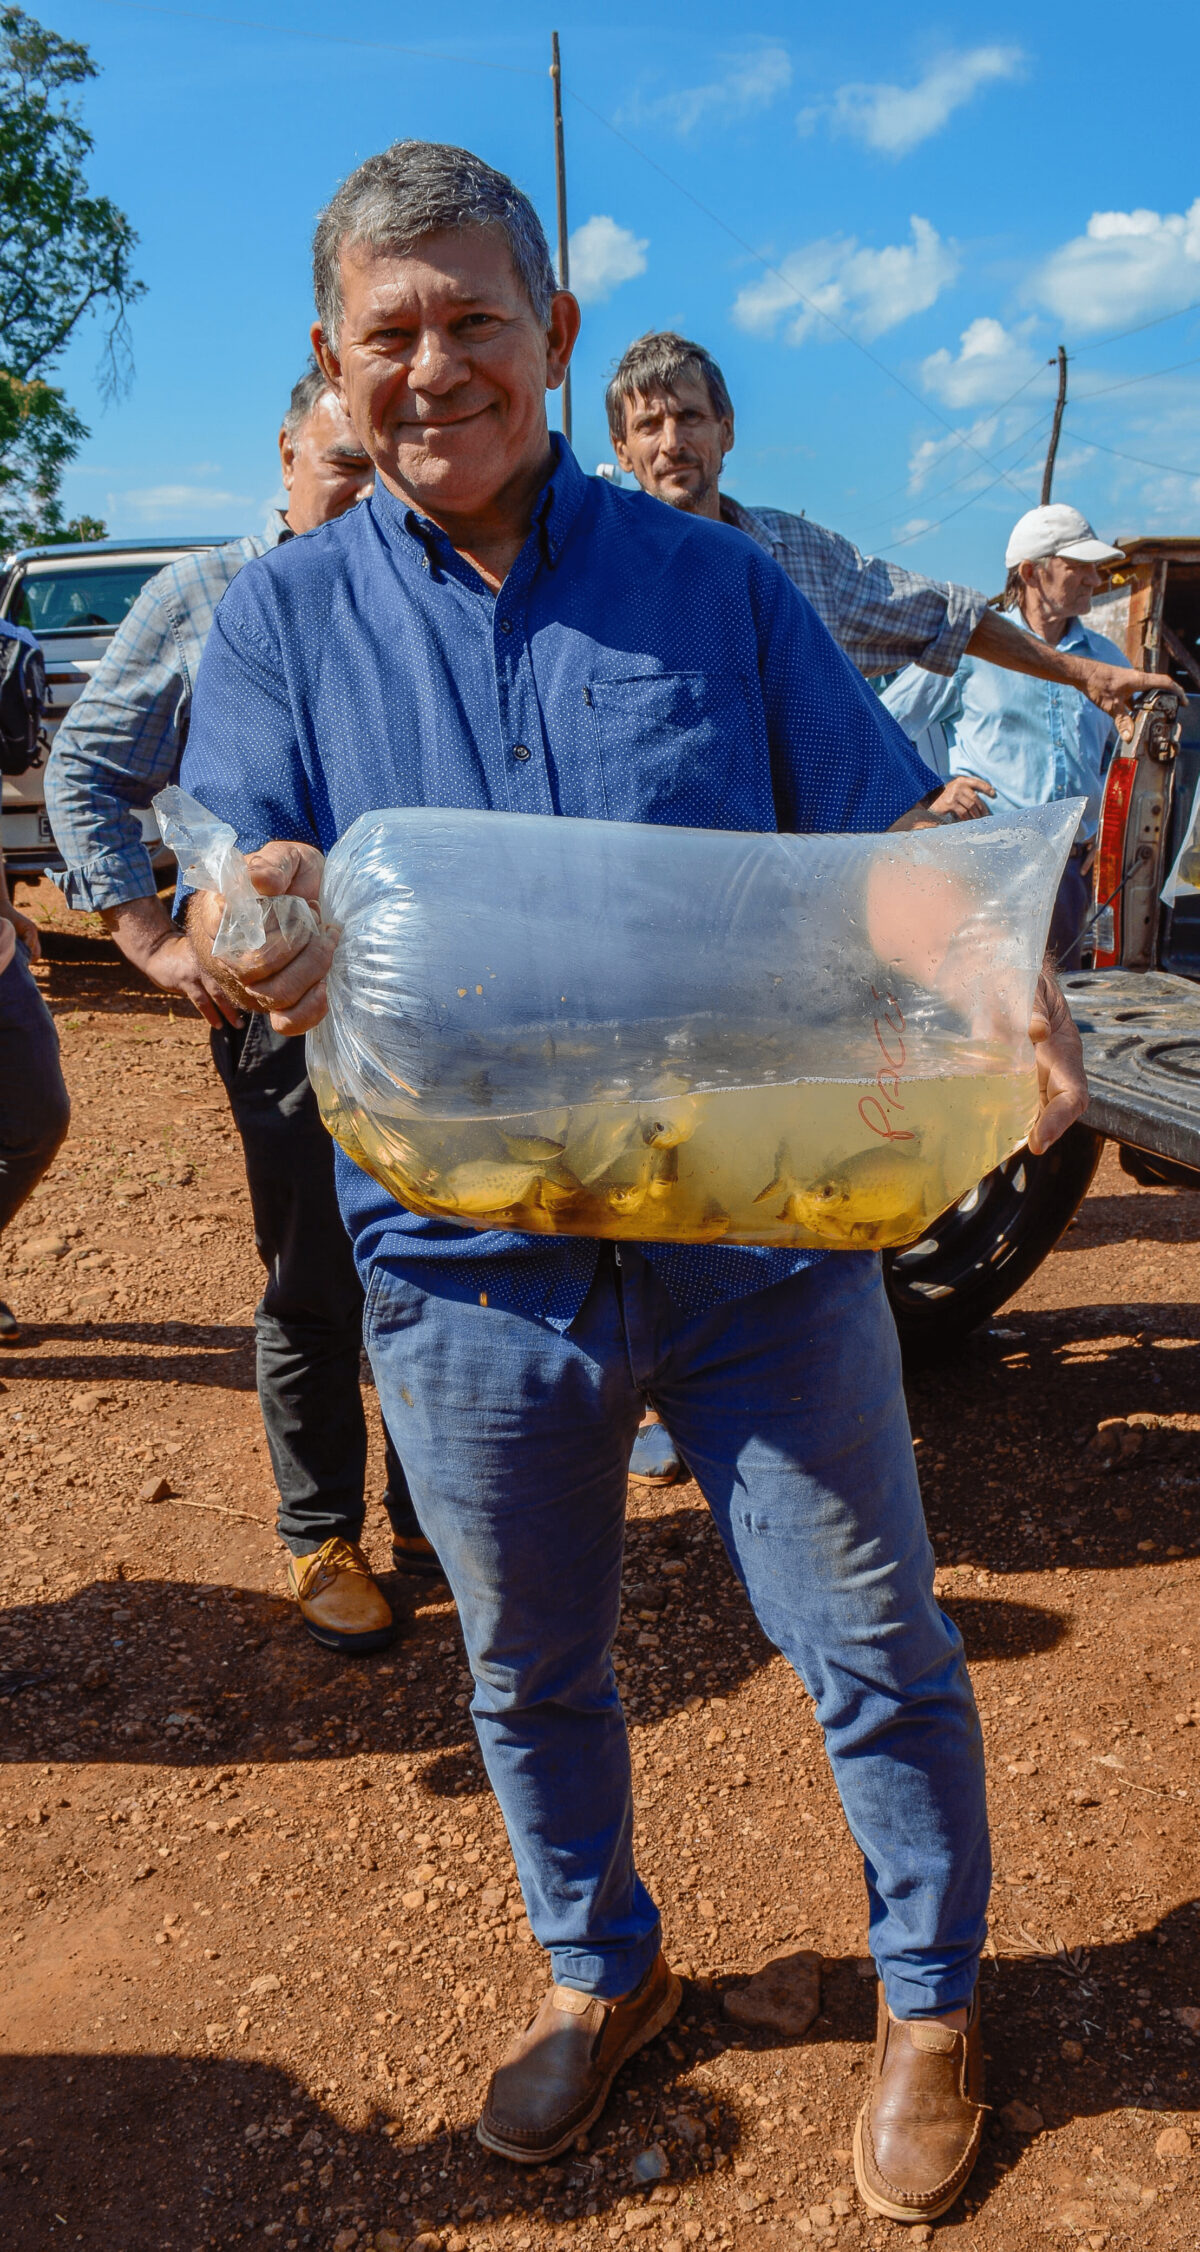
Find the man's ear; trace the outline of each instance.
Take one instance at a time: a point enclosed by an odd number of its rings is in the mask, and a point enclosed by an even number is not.
[[[623,434],[619,436],[610,429],[610,444],[619,466],[623,473],[636,475],[635,465]],[[623,406],[623,413],[628,411]]]
[[[278,438],[282,482],[286,491],[291,492],[295,473],[296,452],[293,440],[286,427],[281,425]]]
[[[547,333],[547,360],[546,389],[556,389],[562,386],[581,325],[581,312],[578,302],[571,292],[559,290],[552,297]]]
[[[733,450],[735,439],[734,417],[732,412],[719,418],[719,429],[722,460]]]
[[[314,355],[322,372],[344,411],[349,412],[343,383],[340,359],[327,340],[324,330],[319,323],[314,323],[310,331],[310,339]]]

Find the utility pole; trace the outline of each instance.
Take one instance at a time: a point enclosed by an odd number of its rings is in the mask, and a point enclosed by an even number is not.
[[[1060,344],[1057,351],[1058,387],[1052,426],[1043,474],[1041,493],[1041,505],[1046,507],[1050,503],[1054,470],[1067,394],[1067,357],[1065,346]]]
[[[569,253],[560,54],[558,31],[552,31],[552,60],[550,70],[553,92],[559,285],[564,290],[569,288]],[[565,374],[562,390],[561,422],[563,434],[570,445],[572,434],[571,378],[569,367]]]

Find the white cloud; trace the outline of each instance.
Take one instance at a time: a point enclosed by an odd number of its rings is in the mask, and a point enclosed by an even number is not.
[[[791,85],[792,63],[785,48],[770,45],[741,55],[722,58],[726,66],[718,80],[651,99],[640,98],[624,113],[631,122],[663,122],[684,136],[712,114],[727,121],[739,121],[766,108]]]
[[[1025,59],[1017,47],[989,45],[946,55],[910,87],[884,83],[849,83],[838,89],[831,102],[800,113],[797,123],[802,132],[810,131],[821,116],[827,116],[834,129],[851,134],[879,152],[895,157],[903,156],[941,129],[957,109],[968,103],[983,86],[1017,77]]]
[[[863,337],[871,340],[933,304],[959,270],[956,248],[944,242],[929,222],[915,215],[911,221],[912,241],[877,250],[861,247],[855,238],[827,238],[787,255],[775,270],[742,289],[732,311],[739,326],[757,335],[772,335],[782,315],[791,314],[784,332],[788,341],[799,345],[814,333],[827,339],[833,332],[817,315],[822,311]],[[797,305],[802,295],[811,305]]]
[[[1151,210],[1095,212],[1089,219],[1085,233],[1066,243],[1046,260],[1031,282],[1033,296],[1075,330],[1128,325],[1200,299],[1200,197],[1183,214],[1160,214]]]
[[[1009,331],[995,318],[983,317],[974,320],[961,334],[957,356],[944,347],[923,360],[921,373],[924,386],[954,410],[982,406],[1009,394],[1036,372],[1042,356],[1030,346],[1027,330]]]
[[[250,505],[249,496],[181,483],[161,485],[107,495],[108,508],[114,515],[124,509],[147,522],[207,514],[212,510],[242,509]],[[186,530],[191,527],[183,522],[178,528]]]
[[[590,218],[569,237],[569,258],[572,290],[582,303],[600,302],[607,298],[617,286],[645,272],[648,238],[639,238],[608,216],[597,215]]]

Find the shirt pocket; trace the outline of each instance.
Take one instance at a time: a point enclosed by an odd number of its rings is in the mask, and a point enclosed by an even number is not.
[[[751,715],[743,684],[736,675],[712,676],[690,671],[594,679],[586,695],[592,709],[608,818],[683,826],[756,826],[749,798],[740,821],[729,803],[739,763],[747,776],[754,765]]]

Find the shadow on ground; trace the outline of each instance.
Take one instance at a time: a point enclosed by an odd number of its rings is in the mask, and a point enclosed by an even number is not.
[[[727,2168],[754,2128],[768,2128],[775,2148],[754,2165],[752,2205],[773,2220],[802,2209],[827,2178],[846,2179],[845,2143],[864,2092],[874,2017],[874,1986],[866,1963],[842,1957],[826,1964],[822,2016],[801,2042],[738,2029],[722,2010],[729,1978],[702,1989],[688,1985],[676,2024],[628,2066],[586,2147],[543,2169],[515,2169],[481,2151],[472,2132],[478,2096],[448,2098],[458,2116],[423,2132],[413,2113],[429,2111],[428,2093],[353,2100],[326,2084],[321,2099],[266,2061],[207,2055],[7,2055],[0,2064],[0,2171],[5,2179],[5,2252],[41,2252],[58,2225],[87,2252],[138,2245],[165,2252],[299,2233],[300,2244],[328,2243],[335,2226],[392,2227],[404,2243],[423,2228],[539,2210],[548,2221],[610,2211],[624,2198],[684,2206],[703,2175]],[[1169,1994],[1197,1940],[1194,1911],[1182,1910],[1135,1937],[1073,1957],[1002,1958],[985,1966],[985,2034],[993,2108],[981,2163],[953,2220],[968,2220],[1023,2161],[1043,2130],[1128,2109],[1174,2117],[1188,2106],[1188,2064],[1157,2042],[1154,2081],[1125,2049],[1129,1988]],[[1078,2187],[1106,2227],[1141,2193],[1123,2174],[1095,2165]],[[695,2084],[695,2067],[730,2048],[767,2060],[744,2075],[735,2101]],[[814,2083],[793,2072],[786,2083],[770,2060],[826,2048],[830,2066]],[[483,2021],[471,2086],[480,2089],[506,2029]],[[655,2187],[638,2182],[632,2161],[651,2150],[665,2169]],[[1079,2062],[1058,2061],[1060,2027],[1078,2035]],[[1026,2110],[1005,2116],[1015,2095]]]

